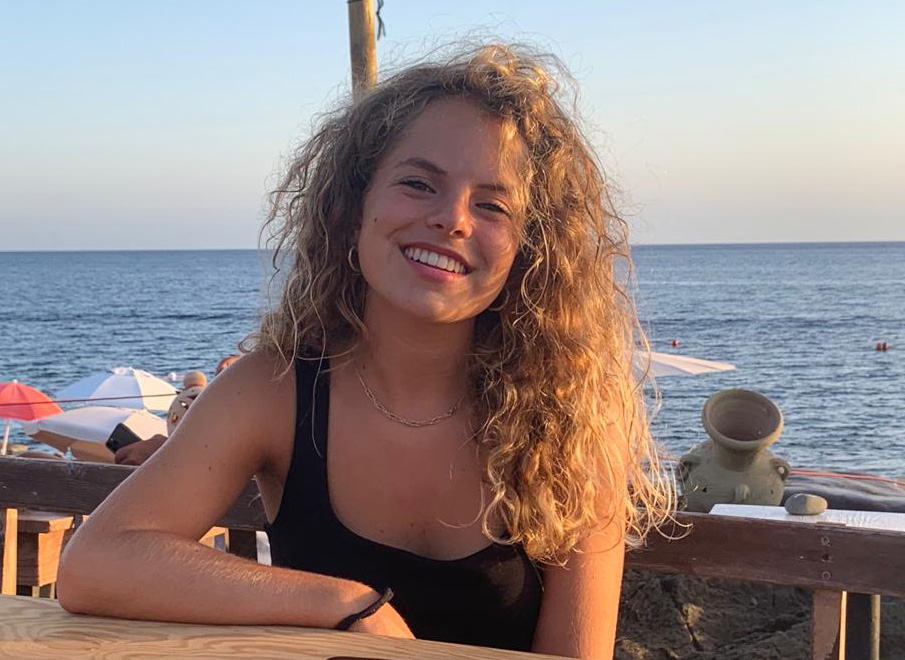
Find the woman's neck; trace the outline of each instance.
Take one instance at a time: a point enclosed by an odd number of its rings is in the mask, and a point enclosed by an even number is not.
[[[430,323],[395,310],[387,310],[377,305],[367,305],[365,312],[367,335],[353,354],[352,363],[368,386],[381,396],[383,404],[391,408],[402,407],[415,409],[448,408],[461,399],[466,390],[467,357],[472,344],[474,327],[473,319],[457,323]]]

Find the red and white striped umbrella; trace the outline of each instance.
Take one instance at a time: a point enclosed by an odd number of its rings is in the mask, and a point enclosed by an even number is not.
[[[33,420],[62,412],[61,408],[51,399],[39,390],[14,380],[0,383],[0,418],[6,418],[4,437],[0,455],[5,455],[7,450],[11,419],[26,420]]]

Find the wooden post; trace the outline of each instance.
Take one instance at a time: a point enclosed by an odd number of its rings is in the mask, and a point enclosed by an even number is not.
[[[881,604],[880,595],[849,593],[847,605],[848,634],[846,646],[846,654],[847,660],[880,660],[880,632]]]
[[[846,592],[826,589],[814,589],[813,594],[811,624],[811,660],[845,660],[846,598]]]
[[[1,509],[0,521],[3,526],[3,541],[4,539],[2,566],[2,577],[0,577],[0,594],[7,595],[16,595],[17,590],[18,538],[18,511],[14,508]]]
[[[376,84],[377,72],[374,0],[348,0],[350,46],[353,92],[353,98],[357,101],[372,87]]]

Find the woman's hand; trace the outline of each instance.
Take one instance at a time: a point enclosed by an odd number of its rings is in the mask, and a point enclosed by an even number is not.
[[[385,603],[372,615],[355,622],[348,630],[352,631],[405,639],[415,639],[414,635],[395,608],[389,603]]]

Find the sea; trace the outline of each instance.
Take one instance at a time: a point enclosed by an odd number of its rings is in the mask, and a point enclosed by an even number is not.
[[[707,397],[724,388],[751,388],[771,398],[783,412],[786,427],[771,451],[789,461],[793,467],[905,477],[905,242],[670,246],[638,246],[633,249],[638,314],[653,350],[735,364],[736,370],[693,376],[662,377],[648,390],[654,435],[666,455],[676,458],[706,437],[699,418]],[[220,358],[237,352],[237,343],[254,328],[266,302],[270,265],[263,254],[252,250],[212,251],[0,252],[0,381],[17,379],[51,394],[83,376],[109,367],[134,366],[164,377],[197,369],[211,375]],[[27,444],[31,441],[14,422],[10,442]],[[876,351],[877,342],[887,342],[888,351]]]

